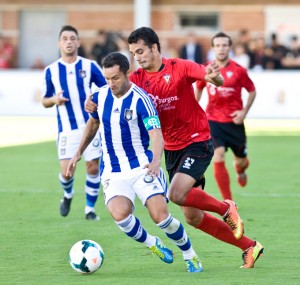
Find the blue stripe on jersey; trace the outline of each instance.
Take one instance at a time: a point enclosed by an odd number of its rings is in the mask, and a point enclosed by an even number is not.
[[[83,72],[82,67],[82,60],[79,60],[77,64],[75,66],[76,77],[77,87],[79,94],[80,100],[80,104],[81,110],[85,121],[86,123],[89,117],[88,113],[84,110],[84,104],[86,97],[86,95],[84,87],[84,83],[83,79],[85,75]]]
[[[151,116],[158,115],[156,109],[155,110],[153,102],[152,100],[146,92],[142,89],[135,86],[133,90],[141,95],[140,97],[144,104],[149,114],[149,118]]]
[[[131,93],[128,97],[124,99],[122,106],[120,118],[120,124],[122,141],[123,147],[125,151],[126,155],[129,159],[129,163],[132,170],[133,169],[140,166],[139,162],[137,158],[135,150],[134,151],[132,140],[131,133],[128,122],[124,117],[125,111],[127,108],[129,110],[132,103],[133,96],[133,92],[131,92]]]
[[[66,66],[60,63],[58,63],[59,71],[59,78],[62,89],[63,90],[64,90],[63,96],[69,99],[70,100],[69,90],[67,82]],[[65,103],[65,105],[68,115],[69,120],[71,127],[72,130],[77,129],[78,129],[77,123],[75,117],[74,111],[72,107],[72,105],[69,100],[68,102]]]
[[[91,71],[90,86],[91,88],[92,83],[94,83],[99,87],[103,86],[107,84],[105,79],[102,74],[101,70],[97,67],[95,63],[91,62]]]
[[[121,172],[121,170],[118,158],[115,153],[112,140],[111,125],[110,120],[112,112],[113,102],[113,97],[109,88],[107,97],[105,101],[104,108],[102,116],[102,121],[104,129],[105,139],[106,144],[110,158],[112,167],[112,172]]]
[[[147,156],[149,161],[151,162],[153,157],[153,153],[152,152],[148,150],[150,138],[149,139],[149,134],[145,127],[143,120],[139,115],[138,120],[138,125],[140,130],[141,136],[142,145],[143,145],[145,153]]]

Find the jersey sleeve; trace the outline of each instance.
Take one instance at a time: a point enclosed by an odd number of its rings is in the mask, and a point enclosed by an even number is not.
[[[55,93],[55,89],[53,83],[52,84],[51,73],[50,68],[46,68],[44,72],[44,79],[42,85],[42,96],[45,97],[52,97]]]
[[[184,71],[185,76],[187,76],[193,79],[195,80],[193,81],[200,80],[205,81],[206,69],[206,68],[204,65],[198,64],[194,62],[187,60],[180,60],[181,64],[184,68],[183,73]]]
[[[156,110],[150,97],[145,93],[138,101],[137,104],[137,110],[138,116],[140,116],[142,120],[147,131],[149,131],[155,129],[161,128],[160,119],[159,121],[157,110]]]
[[[98,105],[98,102],[99,92],[100,91],[96,92],[93,94],[92,101]],[[94,112],[90,114],[90,116],[97,120],[99,120],[99,117],[97,109],[95,112],[94,110]]]
[[[253,82],[250,78],[246,69],[242,68],[241,69],[241,74],[240,78],[241,76],[241,81],[242,87],[243,87],[249,92],[255,91],[255,86]]]
[[[200,90],[204,89],[206,86],[206,81],[202,80],[197,80],[196,84],[196,88]]]
[[[101,87],[105,85],[106,85],[106,81],[102,73],[102,71],[101,69],[95,61],[91,61],[91,83],[95,83],[97,87]]]

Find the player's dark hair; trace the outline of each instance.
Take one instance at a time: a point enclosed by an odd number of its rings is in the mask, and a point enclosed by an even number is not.
[[[62,27],[59,34],[59,39],[61,35],[64,31],[70,31],[74,32],[77,36],[78,37],[79,37],[77,29],[75,27],[68,25],[66,25]]]
[[[211,45],[213,48],[214,44],[214,39],[217,38],[222,38],[220,37],[224,38],[228,38],[229,42],[229,46],[233,45],[232,44],[232,40],[231,37],[223,32],[220,32],[218,33],[214,36],[212,37],[211,41]]]
[[[158,35],[156,34],[154,30],[148,27],[142,27],[135,30],[129,35],[128,39],[128,43],[131,44],[136,43],[140,40],[143,40],[146,45],[150,48],[155,44],[157,44],[158,51],[160,52],[161,50],[159,39]]]
[[[109,68],[114,66],[117,65],[120,67],[120,71],[126,75],[127,71],[129,70],[130,66],[129,62],[126,56],[118,52],[113,52],[109,54],[102,60],[102,64],[103,68]]]

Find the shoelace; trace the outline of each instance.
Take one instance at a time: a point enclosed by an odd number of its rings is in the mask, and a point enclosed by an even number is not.
[[[229,214],[225,219],[227,224],[228,224],[231,230],[233,230],[237,229],[237,226],[231,217],[231,214]]]

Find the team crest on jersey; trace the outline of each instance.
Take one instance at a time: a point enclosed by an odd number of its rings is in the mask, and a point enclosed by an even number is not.
[[[166,74],[163,76],[167,84],[169,84],[170,80],[170,75],[168,74]]]
[[[124,117],[127,121],[132,120],[132,117],[133,111],[128,109],[125,109],[124,116]]]
[[[85,78],[86,76],[86,71],[84,70],[79,70],[79,75],[81,78]]]
[[[227,71],[229,72],[226,72],[227,77],[230,78],[232,77],[233,73],[232,71]]]

